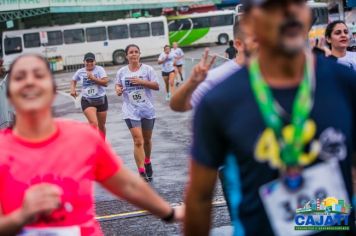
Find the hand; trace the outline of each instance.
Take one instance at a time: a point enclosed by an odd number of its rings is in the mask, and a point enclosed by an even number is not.
[[[70,95],[75,98],[78,96],[76,90],[71,90]]]
[[[315,38],[309,38],[309,45],[311,49],[315,47],[316,47],[316,45],[317,43]]]
[[[324,51],[325,55],[325,57],[329,57],[332,54],[330,49],[326,46],[325,39],[324,37],[320,37],[322,38],[314,39],[310,39],[309,41],[311,48],[315,48],[314,47],[319,49],[323,51]]]
[[[136,85],[144,85],[145,83],[145,81],[137,77],[135,77],[131,79],[130,82],[131,84]]]
[[[181,205],[181,206],[174,207],[175,212],[174,217],[174,222],[183,222],[185,217],[185,205]]]
[[[332,54],[331,50],[327,47],[324,47],[325,57],[328,57],[332,55]]]
[[[115,86],[115,90],[117,95],[120,96],[123,94],[123,90],[124,90],[122,85],[119,84]]]
[[[41,184],[33,185],[26,190],[23,201],[21,209],[21,214],[24,222],[29,222],[33,220],[38,216],[42,214],[51,214],[55,210],[61,206],[61,196],[63,193],[62,189],[55,185],[46,183]]]
[[[196,66],[194,66],[191,74],[189,80],[195,83],[200,83],[205,79],[208,72],[214,63],[216,58],[216,55],[213,56],[210,62],[208,62],[209,50],[210,49],[206,48],[201,60],[200,61]]]
[[[94,81],[96,80],[96,78],[93,74],[92,72],[87,71],[87,76],[89,80]]]

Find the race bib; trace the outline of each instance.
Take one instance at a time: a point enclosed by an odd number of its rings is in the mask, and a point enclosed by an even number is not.
[[[29,227],[25,227],[22,231],[18,236],[79,236],[81,235],[80,228],[79,226],[70,226],[68,227],[47,227],[43,228]]]
[[[86,94],[90,97],[90,96],[94,96],[98,94],[98,87],[95,85],[87,87],[84,89]]]
[[[286,188],[280,180],[276,180],[264,185],[259,189],[259,193],[273,230],[276,235],[283,236],[287,235],[289,236],[308,235],[316,233],[316,231],[299,231],[294,229],[295,225],[295,221],[296,209],[302,207],[306,202],[315,200],[316,199],[324,199],[328,197],[333,197],[339,199],[344,199],[349,205],[349,200],[338,162],[336,161],[330,161],[328,162],[324,162],[304,170],[302,174],[304,181],[303,187],[296,193],[289,193]]]
[[[131,92],[128,94],[129,96],[130,103],[137,105],[141,104],[146,103],[147,98],[144,90],[140,89],[141,90],[136,90]]]

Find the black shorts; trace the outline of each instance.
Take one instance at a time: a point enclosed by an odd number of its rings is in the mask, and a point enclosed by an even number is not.
[[[162,76],[165,77],[169,77],[170,74],[176,72],[174,70],[170,72],[163,72],[162,70]]]
[[[178,68],[180,68],[184,65],[182,64],[178,65],[174,65]]]
[[[97,108],[97,112],[104,112],[108,110],[108,100],[106,94],[105,96],[105,103],[101,105],[94,105],[90,104],[88,100],[84,97],[81,98],[81,103],[82,111],[83,111],[87,108],[89,107],[93,107]]]

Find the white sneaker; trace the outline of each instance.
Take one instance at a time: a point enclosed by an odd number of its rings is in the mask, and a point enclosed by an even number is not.
[[[170,97],[170,93],[169,92],[166,96],[166,99],[164,100],[169,101],[171,96]]]

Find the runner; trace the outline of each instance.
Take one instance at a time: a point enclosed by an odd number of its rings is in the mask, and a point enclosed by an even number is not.
[[[181,82],[182,81],[184,80],[182,72],[183,71],[184,57],[184,53],[182,49],[178,47],[178,46],[177,42],[174,42],[172,51],[175,55],[175,64],[174,62],[175,69],[175,73],[180,75]]]
[[[76,86],[79,81],[82,83],[82,88],[81,95],[82,93],[81,103],[82,109],[89,123],[93,126],[99,129],[105,136],[106,132],[105,126],[107,114],[108,106],[108,102],[105,88],[108,85],[109,79],[103,67],[96,65],[95,58],[95,54],[88,52],[84,57],[84,63],[85,67],[77,71],[73,77],[71,83],[71,95],[75,98],[78,96],[76,90]]]
[[[164,80],[167,94],[166,97],[166,101],[169,101],[174,92],[175,88],[174,79],[175,81],[175,71],[174,67],[175,55],[171,50],[170,46],[166,45],[164,47],[164,52],[161,53],[158,59],[158,64],[162,65],[162,76]]]
[[[153,100],[151,90],[159,90],[156,73],[152,67],[145,64],[140,63],[140,50],[137,45],[131,44],[126,47],[125,52],[129,64],[118,71],[116,78],[116,91],[118,96],[123,95],[124,99],[122,110],[126,124],[130,130],[134,144],[134,155],[139,174],[147,181],[152,181],[152,177],[153,173],[151,161],[151,156],[152,140],[151,142],[152,133],[155,121],[155,112],[153,104]]]
[[[16,111],[16,122],[13,128],[0,131],[0,235],[49,235],[92,236],[103,235],[95,218],[93,189],[95,180],[103,185],[107,190],[141,208],[146,209],[166,221],[181,220],[184,212],[179,208],[174,211],[167,202],[161,198],[140,178],[127,169],[100,135],[89,125],[77,122],[65,120],[55,120],[52,115],[51,106],[54,100],[56,90],[53,77],[48,64],[43,57],[36,55],[24,55],[15,60],[9,70],[9,83],[7,89],[7,95]]]
[[[316,58],[306,51],[305,47],[311,15],[305,0],[244,0],[246,11],[244,16],[254,32],[259,45],[258,57],[251,59],[248,65],[230,76],[207,94],[200,103],[194,115],[192,157],[186,201],[186,218],[184,227],[185,235],[209,235],[211,205],[217,174],[217,169],[224,164],[236,169],[228,174],[236,182],[240,182],[241,189],[231,193],[230,200],[233,214],[234,235],[294,235],[298,234],[339,235],[355,235],[354,210],[348,215],[348,222],[342,221],[342,225],[347,224],[351,231],[331,231],[318,233],[314,231],[297,231],[294,227],[304,223],[295,218],[297,208],[303,208],[311,200],[322,201],[329,197],[337,198],[349,206],[352,195],[351,162],[355,150],[355,125],[356,77],[355,72],[330,60],[320,57]]]
[[[346,50],[350,45],[350,36],[348,28],[344,21],[340,21],[335,21],[329,24],[327,27],[325,34],[328,46],[330,47],[332,56],[336,57],[338,62],[352,68],[354,70],[356,70],[356,52],[351,52]]]
[[[235,45],[239,52],[237,56],[234,60],[230,60],[218,67],[211,70],[210,69],[214,62],[214,58],[208,63],[208,56],[209,52],[207,48],[200,62],[194,67],[188,80],[179,88],[177,90],[170,102],[171,108],[175,111],[179,111],[184,112],[196,107],[207,92],[212,89],[227,78],[232,74],[241,68],[241,67],[245,62],[245,58],[256,52],[257,48],[257,44],[254,39],[252,32],[245,25],[242,16],[239,21],[235,21],[233,31]]]

